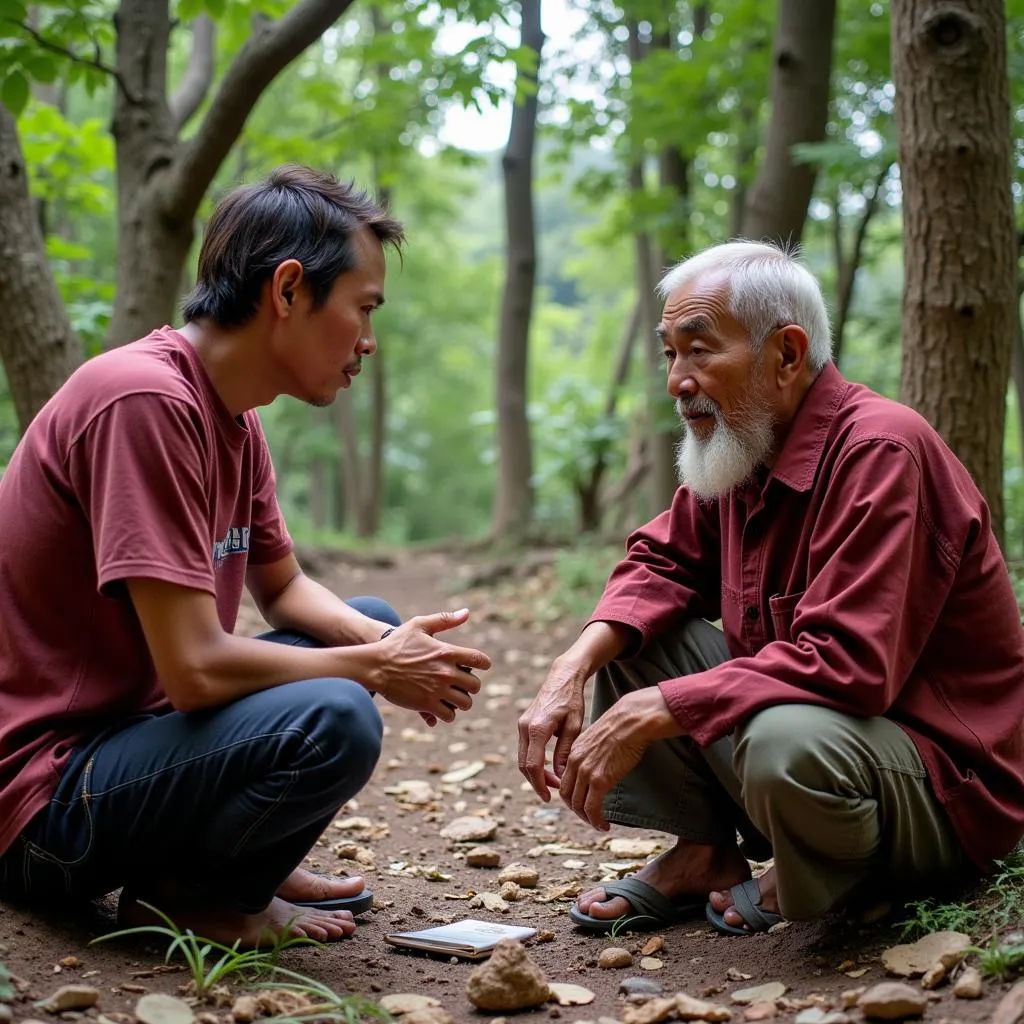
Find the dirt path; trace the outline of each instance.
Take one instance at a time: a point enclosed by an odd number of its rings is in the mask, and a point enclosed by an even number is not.
[[[465,981],[474,965],[393,950],[382,941],[386,932],[475,917],[527,924],[553,933],[552,940],[531,944],[531,951],[551,980],[584,985],[597,995],[591,1005],[536,1011],[568,1021],[620,1018],[624,1005],[617,992],[622,978],[641,976],[657,981],[668,995],[681,990],[728,1005],[731,990],[782,980],[789,988],[776,1020],[792,1021],[798,1009],[821,997],[837,1006],[842,991],[884,980],[877,952],[896,938],[889,929],[862,930],[841,922],[791,926],[775,934],[740,939],[718,936],[701,919],[665,931],[660,971],[641,971],[639,949],[649,937],[587,938],[572,929],[567,914],[570,897],[541,903],[537,898],[560,886],[569,891],[602,879],[601,863],[636,859],[613,855],[604,845],[610,838],[593,832],[561,805],[542,805],[525,787],[516,768],[516,721],[553,658],[580,624],[568,621],[533,632],[479,619],[459,632],[465,640],[488,651],[495,663],[476,707],[452,726],[428,730],[416,715],[383,704],[387,733],[383,756],[369,788],[338,818],[369,818],[371,827],[353,830],[329,829],[310,857],[315,869],[345,873],[364,872],[381,906],[365,919],[354,939],[333,947],[287,953],[286,964],[343,990],[369,994],[413,992],[435,996],[458,1022],[482,1019],[465,997]],[[99,1008],[86,1013],[124,1024],[141,991],[177,992],[183,977],[148,973],[162,960],[163,946],[87,946],[89,939],[112,928],[103,906],[85,920],[37,914],[0,903],[0,960],[29,985],[25,1000],[46,996],[59,984],[83,980],[103,991]],[[345,596],[374,592],[392,602],[404,616],[458,605],[456,566],[442,555],[408,558],[391,568],[358,568],[317,560],[321,578]],[[493,818],[499,825],[491,845],[505,865],[520,861],[537,868],[540,886],[509,906],[507,915],[468,906],[467,894],[499,892],[498,871],[468,867],[461,852],[438,834],[454,817],[477,814]],[[1006,987],[988,983],[984,1000],[970,1003],[954,999],[947,986],[927,1012],[928,1021],[987,1021]],[[633,968],[600,970],[596,960],[603,946],[615,944],[636,953]],[[426,803],[412,804],[389,791],[410,781],[426,782],[432,792]],[[444,783],[442,774],[481,759],[486,767],[464,783]],[[664,835],[614,829],[610,837],[652,839],[664,847]],[[25,1001],[16,1006],[15,1020],[45,1016]],[[537,854],[539,846],[560,844],[567,852]],[[81,960],[73,969],[56,967],[68,955]],[[339,851],[371,862],[363,864],[338,856]]]

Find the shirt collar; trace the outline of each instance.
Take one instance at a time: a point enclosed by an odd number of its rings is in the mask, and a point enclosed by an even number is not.
[[[828,434],[849,385],[833,363],[829,362],[818,375],[805,396],[796,414],[768,479],[769,484],[774,477],[796,491],[806,491],[811,487],[817,471]]]

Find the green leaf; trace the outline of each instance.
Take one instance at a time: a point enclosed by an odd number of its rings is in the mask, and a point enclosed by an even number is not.
[[[27,105],[29,98],[29,84],[23,73],[19,70],[15,70],[8,73],[0,87],[0,100],[15,117],[19,116]]]
[[[23,22],[27,16],[27,5],[21,0],[0,0],[0,22],[9,19],[14,21]]]

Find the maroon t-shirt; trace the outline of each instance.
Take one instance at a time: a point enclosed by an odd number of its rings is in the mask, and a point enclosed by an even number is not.
[[[131,578],[157,579],[214,593],[223,629],[233,631],[248,564],[268,564],[285,556],[293,548],[276,500],[273,466],[257,414],[252,410],[235,420],[216,393],[191,343],[168,326],[140,341],[96,357],[77,370],[30,424],[0,482],[0,854],[52,796],[63,766],[75,746],[112,723],[138,713],[168,708],[124,581]]]
[[[1024,834],[1024,632],[1007,569],[991,527],[988,508],[967,471],[929,425],[913,411],[846,380],[829,364],[806,396],[772,470],[762,482],[736,489],[720,500],[700,504],[686,487],[678,489],[671,508],[630,537],[627,557],[615,568],[593,618],[633,626],[635,639],[625,657],[692,615],[721,620],[732,660],[711,670],[661,683],[661,691],[679,724],[701,745],[710,744],[765,707],[788,703],[816,704],[860,717],[886,715],[907,732],[919,751],[933,787],[970,857],[982,868],[1008,852]]]

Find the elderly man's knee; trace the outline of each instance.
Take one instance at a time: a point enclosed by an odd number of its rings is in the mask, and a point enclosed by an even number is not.
[[[822,760],[817,721],[812,722],[818,709],[797,705],[779,705],[764,710],[754,715],[737,730],[734,755],[734,765],[741,784],[745,803],[784,790],[816,788],[822,776]]]

